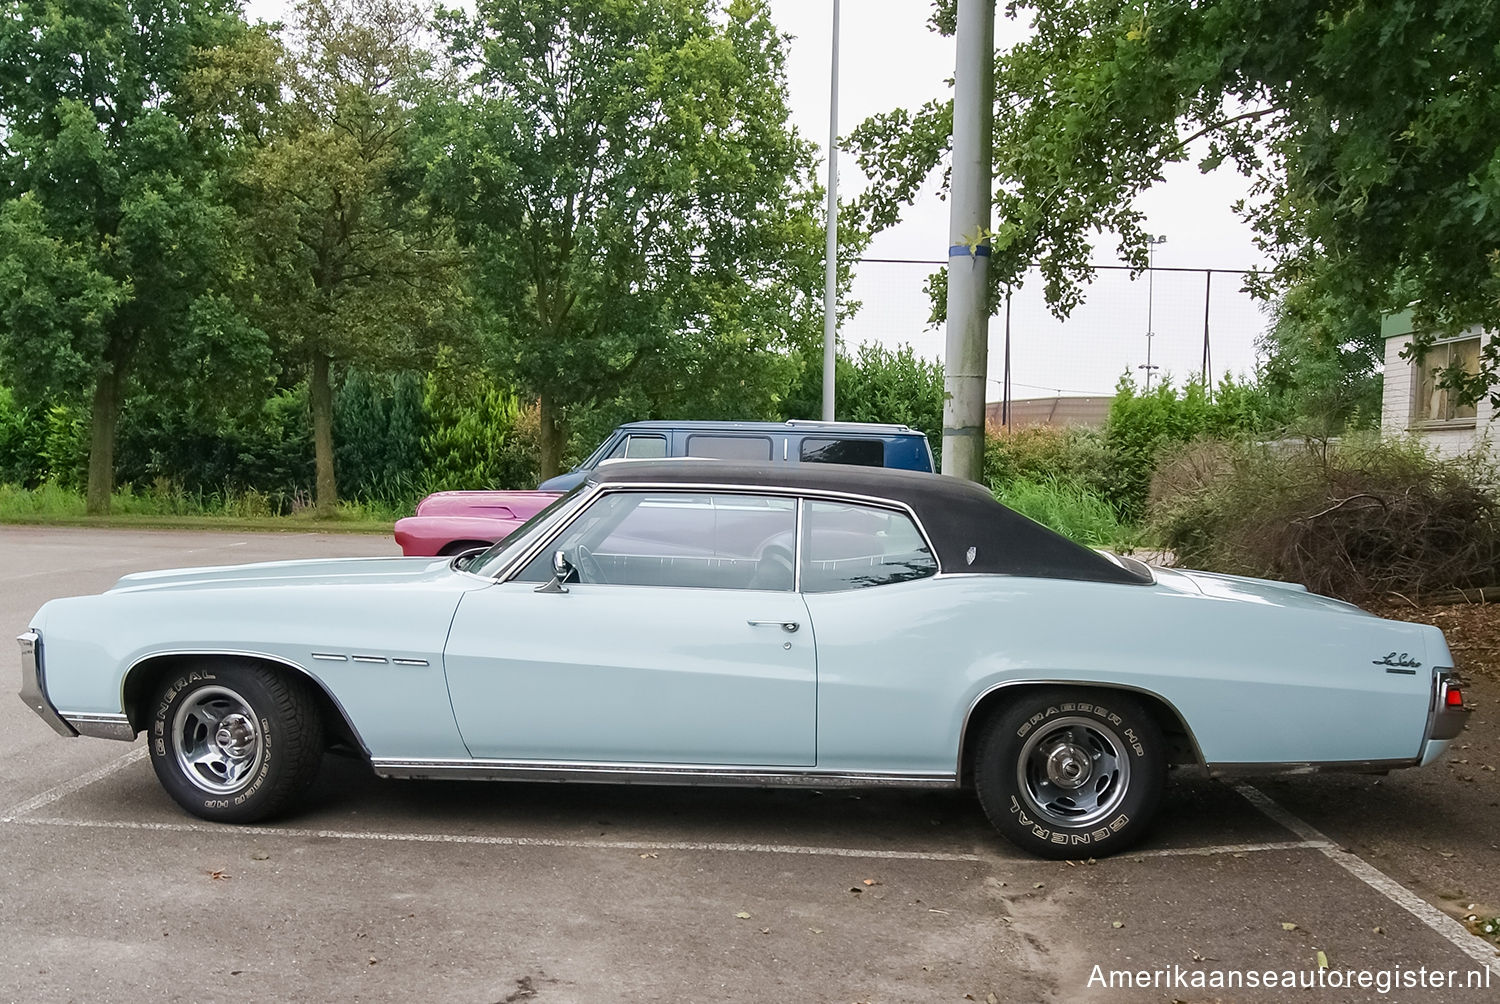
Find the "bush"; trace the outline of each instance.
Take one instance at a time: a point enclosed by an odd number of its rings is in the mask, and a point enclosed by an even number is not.
[[[986,430],[984,476],[992,488],[1002,487],[1017,479],[1026,479],[1035,482],[1054,480],[1076,486],[1108,499],[1114,494],[1120,480],[1117,460],[1107,446],[1103,434],[1098,430],[1073,427],[1040,426],[1004,427],[992,424]]]
[[[993,489],[997,499],[1012,509],[1085,546],[1096,547],[1108,546],[1129,547],[1136,535],[1121,523],[1115,510],[1103,496],[1076,483],[1056,478],[1037,480],[1022,477]]]
[[[1414,440],[1351,439],[1342,443],[1194,444],[1177,450],[1164,460],[1152,489],[1149,528],[1184,566],[1305,583],[1313,591],[1358,601],[1396,592],[1411,597],[1443,589],[1494,584],[1500,569],[1500,501],[1496,494],[1496,471],[1481,451],[1453,460],[1440,460]]]
[[[1129,375],[1122,378],[1111,406],[1105,432],[1105,444],[1114,459],[1114,480],[1108,494],[1126,518],[1137,519],[1144,511],[1152,477],[1163,449],[1205,438],[1224,439],[1265,438],[1278,435],[1287,421],[1285,407],[1257,385],[1237,382],[1226,376],[1210,395],[1203,383],[1190,383],[1179,392],[1167,379],[1148,393],[1140,393]]]

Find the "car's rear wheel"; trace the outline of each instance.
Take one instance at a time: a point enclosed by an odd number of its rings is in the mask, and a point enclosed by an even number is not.
[[[1159,802],[1165,778],[1165,749],[1159,727],[1137,701],[1122,692],[1058,689],[1025,692],[990,721],[981,736],[974,766],[975,787],[986,815],[1003,836],[1027,851],[1050,858],[1081,858],[1111,855],[1138,841],[1148,829]]]
[[[260,820],[284,810],[315,776],[323,753],[323,729],[316,701],[304,681],[259,665],[238,663],[201,664],[173,672],[162,681],[152,700],[149,745],[153,765],[161,785],[186,811],[213,821],[245,823]]]

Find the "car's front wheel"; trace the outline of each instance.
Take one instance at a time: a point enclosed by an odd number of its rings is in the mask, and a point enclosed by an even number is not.
[[[162,786],[185,810],[208,820],[242,823],[257,821],[283,810],[311,782],[317,771],[323,750],[323,731],[316,701],[307,685],[300,680],[256,664],[226,663],[197,665],[173,671],[160,684],[150,705],[149,746],[153,766]]]
[[[1084,858],[1114,854],[1141,839],[1154,816],[1164,784],[1166,755],[1160,729],[1135,699],[1121,692],[1057,689],[1025,692],[991,719],[980,738],[974,766],[975,787],[986,815],[1003,836],[1027,851],[1050,858]]]

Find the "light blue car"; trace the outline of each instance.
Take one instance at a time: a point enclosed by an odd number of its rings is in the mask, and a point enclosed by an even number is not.
[[[145,731],[160,783],[187,811],[211,820],[246,823],[286,810],[308,786],[330,744],[361,751],[381,776],[755,785],[972,787],[1000,833],[1038,855],[1078,858],[1113,853],[1140,839],[1153,819],[1168,765],[1200,765],[1215,774],[1332,768],[1377,771],[1432,762],[1463,727],[1466,714],[1445,638],[1435,628],[1385,620],[1285,583],[1162,569],[1082,548],[999,505],[980,487],[950,478],[870,468],[669,460],[608,463],[492,549],[458,557],[308,561],[131,574],[106,593],[46,603],[22,637],[22,699],[60,733],[130,740]]]

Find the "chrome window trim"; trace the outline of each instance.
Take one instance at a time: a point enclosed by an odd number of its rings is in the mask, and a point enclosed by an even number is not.
[[[957,776],[940,772],[902,772],[819,770],[815,768],[790,769],[723,765],[714,765],[488,759],[420,759],[387,757],[371,759],[377,775],[396,778],[456,778],[545,781],[580,781],[680,785],[780,787],[957,787]]]
[[[987,688],[977,695],[966,710],[960,728],[956,767],[961,776],[964,763],[965,745],[973,714],[978,705],[993,693],[1005,689],[1020,686],[1051,686],[1071,688],[1092,688],[1140,694],[1158,700],[1168,708],[1184,728],[1198,765],[1208,765],[1191,726],[1173,702],[1157,692],[1123,684],[1064,679],[1032,678],[1027,679],[1005,681]]]
[[[120,705],[125,708],[124,688],[132,673],[145,662],[167,657],[233,657],[255,659],[274,663],[294,670],[310,680],[326,696],[343,718],[355,740],[367,757],[371,755],[369,746],[363,738],[354,719],[332,691],[305,667],[287,658],[260,651],[198,648],[185,649],[168,649],[151,652],[139,657],[128,666],[121,678]]]
[[[900,512],[912,521],[933,559],[936,570],[929,579],[943,574],[942,561],[922,521],[908,504],[891,499],[824,489],[797,488],[781,485],[752,485],[705,482],[642,482],[616,483],[600,482],[594,484],[594,489],[583,494],[584,501],[568,520],[556,527],[553,533],[522,553],[509,565],[492,577],[459,571],[490,582],[509,582],[550,543],[558,539],[576,519],[593,507],[602,495],[622,491],[655,491],[706,492],[790,497],[795,500],[823,500],[845,501]],[[800,592],[801,548],[801,512],[803,508],[799,501],[795,559],[797,563],[796,592]]]

